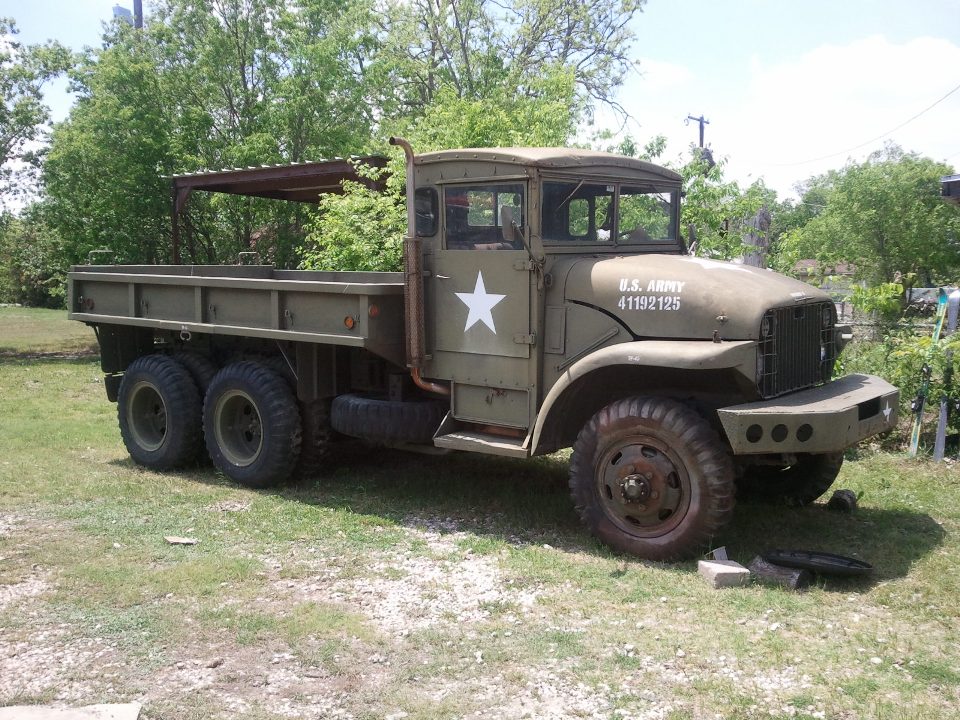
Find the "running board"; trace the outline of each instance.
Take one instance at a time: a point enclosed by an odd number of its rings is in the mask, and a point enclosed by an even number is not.
[[[485,433],[466,427],[448,413],[434,437],[434,446],[441,449],[483,453],[510,457],[527,458],[529,454],[527,443],[528,438],[512,437],[497,434]]]
[[[434,438],[434,445],[439,448],[476,452],[512,457],[523,458],[528,457],[528,451],[525,445],[525,439],[519,438],[512,438],[464,430],[459,430]]]

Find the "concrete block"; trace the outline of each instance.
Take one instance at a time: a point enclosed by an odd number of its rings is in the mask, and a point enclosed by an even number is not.
[[[715,588],[742,586],[748,584],[750,580],[750,571],[735,561],[725,560],[699,560],[698,565],[698,572],[703,577]]]
[[[93,705],[77,708],[58,708],[43,706],[12,706],[0,708],[0,720],[138,720],[141,710],[141,704],[135,703]]]

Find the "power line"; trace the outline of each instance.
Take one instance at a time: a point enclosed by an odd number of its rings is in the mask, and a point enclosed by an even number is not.
[[[960,84],[959,84],[933,103],[900,124],[884,133],[851,148],[819,157],[797,162],[772,164],[771,167],[789,167],[807,164],[844,155],[864,147],[888,136],[909,124],[937,106],[960,89]]]

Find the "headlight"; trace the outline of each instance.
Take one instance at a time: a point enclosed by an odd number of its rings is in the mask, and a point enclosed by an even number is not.
[[[824,305],[821,312],[821,320],[823,328],[827,328],[831,326],[833,322],[833,308],[829,305]]]
[[[761,324],[761,337],[766,338],[770,337],[773,333],[775,328],[775,320],[773,315],[768,314],[763,317]]]

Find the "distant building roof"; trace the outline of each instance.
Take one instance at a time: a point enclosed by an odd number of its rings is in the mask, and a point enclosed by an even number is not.
[[[941,178],[941,195],[950,202],[960,205],[960,175],[952,175]]]
[[[856,268],[853,264],[840,262],[835,265],[821,267],[820,263],[815,259],[804,259],[796,262],[792,269],[795,274],[803,276],[819,275],[850,276],[854,275]]]

